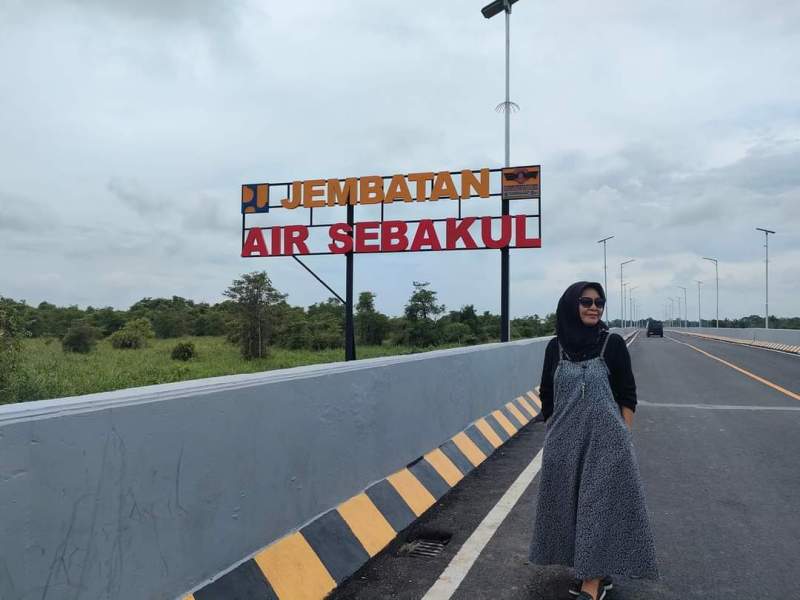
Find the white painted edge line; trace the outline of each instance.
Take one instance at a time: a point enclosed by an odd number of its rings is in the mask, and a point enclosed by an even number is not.
[[[636,330],[626,342],[626,346],[629,347],[635,340],[638,335],[640,330]]]
[[[542,448],[500,499],[462,546],[456,555],[434,584],[423,597],[422,600],[449,600],[458,588],[489,541],[541,469],[543,449]]]

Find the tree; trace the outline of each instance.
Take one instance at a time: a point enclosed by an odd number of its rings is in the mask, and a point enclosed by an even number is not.
[[[20,376],[20,363],[21,339],[27,335],[27,331],[22,326],[10,303],[14,302],[0,297],[0,404],[13,401],[17,398],[13,388]]]
[[[283,303],[283,305],[278,305],[280,315],[274,332],[276,343],[283,347],[294,350],[311,347],[311,336],[309,323],[305,311],[302,307],[293,307]]]
[[[94,349],[98,340],[102,335],[99,329],[90,325],[84,321],[78,321],[71,326],[62,339],[62,349],[67,352],[88,353]]]
[[[246,359],[261,358],[268,355],[268,347],[272,340],[272,332],[274,325],[274,307],[286,298],[286,294],[281,294],[273,285],[268,275],[265,271],[243,274],[240,279],[235,279],[232,285],[222,293],[233,301],[233,313],[236,332],[242,355]]]
[[[360,292],[358,303],[356,307],[355,322],[355,328],[356,338],[359,343],[370,345],[381,345],[388,334],[389,328],[389,320],[387,316],[382,314],[375,309],[374,302],[376,295],[370,291]]]
[[[445,306],[436,303],[437,295],[435,291],[426,288],[431,284],[413,281],[414,290],[404,311],[407,323],[405,335],[407,343],[414,347],[424,347],[438,344],[440,340],[440,333],[434,318],[444,312]]]
[[[113,347],[119,349],[137,349],[146,347],[149,339],[156,337],[150,321],[146,318],[142,317],[128,321],[123,328],[111,335],[109,339]]]
[[[125,324],[127,316],[125,312],[116,310],[111,307],[106,307],[90,311],[88,306],[87,311],[87,322],[100,330],[103,336],[108,336],[122,328]]]
[[[541,337],[554,334],[555,315],[552,313],[543,319],[537,314],[530,316],[513,319],[511,322],[511,334],[512,339]]]
[[[481,342],[495,341],[499,341],[500,337],[500,316],[493,314],[488,311],[484,311],[478,318],[480,333],[479,335]]]
[[[179,296],[174,296],[170,299],[164,298],[152,298],[146,297],[132,305],[129,311],[131,318],[147,318],[152,324],[157,338],[171,338],[184,336],[190,333],[193,319],[197,311],[195,304],[192,300],[188,300]]]
[[[461,345],[470,345],[476,343],[476,337],[468,325],[462,322],[450,322],[443,329],[443,341],[447,343],[455,343]]]
[[[307,315],[309,348],[317,350],[331,348],[340,348],[344,346],[345,307],[337,298],[330,297],[327,301],[313,304],[308,308]]]

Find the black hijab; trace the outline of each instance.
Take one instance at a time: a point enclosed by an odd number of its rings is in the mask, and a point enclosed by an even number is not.
[[[601,320],[595,326],[587,326],[580,320],[578,300],[586,288],[591,288],[597,291],[601,298],[606,299],[604,290],[601,284],[594,282],[581,281],[570,285],[563,294],[559,301],[556,314],[556,334],[561,345],[572,360],[585,360],[597,347],[603,332],[608,330],[608,326]]]

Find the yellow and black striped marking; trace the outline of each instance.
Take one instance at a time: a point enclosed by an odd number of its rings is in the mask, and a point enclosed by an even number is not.
[[[280,539],[221,577],[186,596],[183,600],[222,600],[230,598],[257,598],[267,600],[320,600],[384,548],[397,536],[498,448],[541,412],[541,403],[536,393],[531,390],[475,422],[440,446],[319,517],[301,529]]]

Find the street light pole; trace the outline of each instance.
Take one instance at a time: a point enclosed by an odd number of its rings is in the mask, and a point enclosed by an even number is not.
[[[713,262],[715,264],[716,284],[716,322],[715,327],[719,329],[719,285],[718,264],[718,260],[714,258],[703,257],[703,259]]]
[[[698,286],[698,329],[702,327],[701,310],[701,286],[703,282],[699,280],[695,280]]]
[[[631,263],[635,261],[635,259],[630,259],[621,263],[620,264],[620,280],[621,296],[620,321],[621,326],[624,327],[624,310],[625,306],[624,301],[624,286],[623,265]]]
[[[631,326],[635,326],[634,301],[633,294],[633,290],[637,289],[640,286],[633,286],[628,288],[628,300],[630,309],[628,312],[629,319],[628,319]]]
[[[517,105],[510,100],[510,22],[511,6],[519,0],[496,0],[483,7],[481,11],[485,18],[490,19],[501,12],[505,12],[505,101],[498,106],[497,110],[503,110],[505,118],[505,166],[510,167],[510,114],[513,109],[518,109]],[[508,246],[504,246],[501,250],[501,317],[500,332],[501,342],[507,342],[510,338],[510,250]],[[501,198],[501,215],[506,216],[510,214],[508,198]]]
[[[606,295],[606,301],[605,314],[610,315],[608,300],[608,294],[609,292],[607,284],[607,272],[606,249],[606,241],[612,239],[616,236],[610,236],[598,241],[597,243],[603,243],[604,259],[604,288]]]
[[[762,228],[756,228],[756,230],[763,231],[765,234],[765,248],[766,252],[765,257],[765,272],[766,276],[765,283],[765,328],[769,330],[768,312],[769,314],[768,303],[768,266],[769,262],[768,257],[768,234],[775,234],[775,231],[769,230]]]
[[[672,297],[668,297],[669,305],[669,322],[671,327],[674,327],[673,315],[674,313],[674,300]]]
[[[627,302],[626,298],[627,298],[626,292],[628,283],[624,282],[622,285],[622,300],[621,298],[622,306],[621,327],[625,328],[626,322],[626,310]]]
[[[686,294],[687,292],[687,288],[683,286],[676,286],[683,290],[684,294],[684,327],[688,329],[688,304]]]

